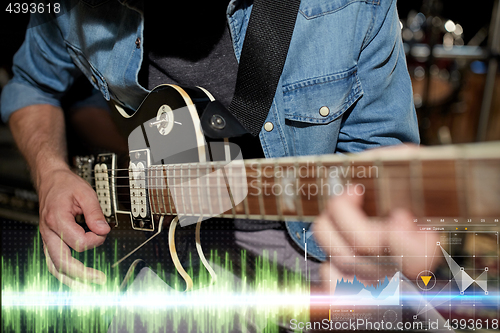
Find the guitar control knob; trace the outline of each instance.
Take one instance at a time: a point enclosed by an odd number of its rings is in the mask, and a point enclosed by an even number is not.
[[[217,114],[214,114],[211,119],[211,123],[212,127],[217,128],[215,129],[221,130],[226,127],[226,122],[224,118],[221,116]]]
[[[149,126],[152,127],[156,126],[158,130],[161,135],[167,135],[172,130],[174,123],[179,123],[174,120],[174,115],[172,109],[168,105],[164,104],[159,108],[157,113],[156,120],[149,123]]]

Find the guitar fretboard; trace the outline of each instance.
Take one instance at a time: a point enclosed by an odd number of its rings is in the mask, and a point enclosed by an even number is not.
[[[493,143],[479,146],[443,147],[403,150],[374,151],[370,153],[348,155],[312,156],[306,157],[152,166],[148,173],[149,200],[154,214],[198,216],[209,217],[215,216],[254,219],[312,221],[322,210],[330,197],[348,191],[364,194],[364,209],[369,216],[385,216],[395,207],[410,209],[416,216],[467,217],[500,217],[500,144]]]

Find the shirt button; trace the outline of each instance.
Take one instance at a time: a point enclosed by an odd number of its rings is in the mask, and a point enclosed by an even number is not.
[[[329,108],[326,106],[324,106],[319,109],[319,111],[320,115],[324,117],[328,116],[330,112]]]
[[[300,233],[298,232],[296,232],[296,235],[298,239],[301,239]]]
[[[268,132],[272,131],[274,127],[273,123],[271,122],[266,122],[264,126],[264,129]]]
[[[92,74],[92,78],[91,78],[93,83],[96,84],[97,84],[97,80],[95,76],[93,75]]]
[[[140,48],[141,44],[141,39],[138,37],[135,42],[136,48]]]

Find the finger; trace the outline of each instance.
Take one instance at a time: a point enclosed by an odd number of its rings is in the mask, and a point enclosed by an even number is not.
[[[68,246],[58,236],[58,235],[48,230],[48,232],[44,232],[43,236],[47,251],[50,255],[50,257],[56,269],[56,271],[73,279],[79,279],[86,282],[91,282],[99,284],[104,284],[106,280],[106,277],[104,273],[89,267],[85,267],[82,263],[71,256],[71,252]]]
[[[110,230],[110,226],[106,221],[101,208],[98,201],[96,194],[92,189],[88,188],[88,191],[83,191],[74,195],[78,203],[81,208],[85,218],[86,223],[90,230],[94,232],[97,235],[103,236],[108,234]]]
[[[342,195],[332,197],[329,201],[326,207],[326,211],[337,227],[343,230],[360,230],[359,227],[364,225],[367,218],[366,214],[362,210],[362,203],[363,199],[361,195],[359,195],[348,186]]]
[[[313,227],[317,239],[320,244],[331,244],[331,246],[321,248],[330,256],[320,269],[321,283],[323,291],[332,293],[341,279],[353,281],[355,276],[358,282],[359,281],[367,285],[375,285],[386,276],[392,277],[395,273],[394,269],[395,265],[391,263],[391,259],[383,258],[373,254],[367,255],[359,255],[357,248],[347,245],[344,238],[339,236],[339,232],[335,230],[334,226],[325,214],[317,218]]]
[[[339,229],[328,213],[324,212],[315,220],[314,228],[316,231],[315,236],[324,247],[324,249],[335,261],[344,260],[345,262],[345,258],[349,258],[348,260],[354,256],[364,254],[364,251],[360,251],[361,245],[358,245],[354,242],[349,242],[349,240],[356,240],[356,235],[359,231],[352,230],[344,231],[346,230]]]
[[[79,225],[75,222],[75,218],[71,212],[63,210],[59,210],[56,214],[50,215],[46,217],[46,222],[50,227],[50,229],[54,232],[69,246],[79,252],[97,247],[97,246],[102,245],[106,238],[106,236],[97,235],[93,232],[87,232]]]
[[[405,266],[404,271],[407,276],[416,276],[424,269],[432,271],[437,264],[439,264],[439,259],[435,258],[436,244],[439,240],[439,234],[437,233],[426,231],[421,232],[413,221],[414,216],[406,210],[398,210],[393,212],[388,226],[393,232],[387,233],[387,242],[393,250],[394,254],[398,256],[401,255],[407,263],[402,265]]]
[[[352,257],[354,254],[353,249],[349,247],[349,245],[344,239],[342,235],[343,231],[336,229],[334,224],[329,215],[325,211],[316,218],[313,227],[313,232],[316,239],[321,246],[322,250],[330,257]]]
[[[399,209],[392,212],[388,220],[387,225],[389,232],[384,233],[384,243],[390,246],[392,255],[398,256],[407,254],[406,252],[411,251],[415,247],[411,246],[416,242],[420,242],[420,236],[417,232],[415,224],[413,222],[413,216],[407,210]],[[420,252],[424,243],[416,246],[419,252]]]
[[[45,244],[44,242],[43,248],[46,260],[46,262],[49,272],[61,282],[66,285],[72,289],[84,290],[88,288],[88,286],[65,275],[59,272],[56,268],[52,260]]]
[[[354,191],[347,191],[344,195],[333,198],[329,203],[326,210],[316,221],[314,228],[322,231],[315,234],[322,245],[331,244],[327,250],[331,256],[330,261],[336,265],[346,277],[356,275],[358,279],[367,280],[375,280],[385,276],[392,276],[394,265],[389,264],[386,259],[379,258],[385,255],[384,250],[385,240],[379,227],[373,222],[369,220],[362,210],[362,196],[354,194]],[[378,269],[373,270],[374,266]]]
[[[403,209],[399,209],[392,211],[389,217],[390,224],[391,230],[412,231],[416,231],[416,224],[412,220],[416,217],[407,210]]]
[[[350,246],[355,246],[359,254],[364,253],[372,253],[379,245],[378,231],[374,223],[370,221],[362,209],[363,197],[355,192],[352,187],[347,187],[345,193],[339,196],[333,198],[327,203],[326,211],[330,217],[334,224],[336,229],[350,232],[343,232],[342,235]]]
[[[332,265],[336,266],[338,270],[343,272],[344,276],[350,276],[356,274],[363,274],[362,270],[356,269],[359,267],[368,267],[373,258],[367,257],[359,256],[356,247],[346,242],[346,233],[354,233],[351,231],[346,232],[336,229],[334,224],[331,220],[327,213],[322,213],[315,221],[313,228],[315,236],[321,246],[322,250],[327,254]]]

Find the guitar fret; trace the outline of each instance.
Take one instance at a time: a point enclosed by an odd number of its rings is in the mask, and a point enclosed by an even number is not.
[[[218,199],[220,215],[221,215],[223,218],[225,214],[223,214],[224,212],[222,202],[221,183],[221,181],[220,176],[222,171],[219,169],[217,169],[217,175],[216,179],[217,181],[217,185]]]
[[[151,212],[153,213],[157,213],[156,196],[156,187],[154,183],[155,180],[153,175],[154,171],[154,166],[151,166],[148,170],[146,175],[147,179],[148,187],[148,194],[151,207]]]
[[[193,199],[191,181],[191,164],[188,164],[188,179],[187,184],[189,188],[189,194],[191,209],[192,214],[195,215]]]
[[[159,178],[157,174],[158,174],[158,166],[155,166],[155,176],[156,190],[156,194],[158,210],[159,213],[163,215],[162,210],[160,203],[159,187],[158,183],[159,179],[157,178]]]
[[[230,195],[231,211],[232,209],[233,218],[236,218],[236,204],[234,200],[233,192],[231,188],[231,184],[235,184],[235,186],[239,186],[234,182],[233,175],[233,167],[230,163],[229,166],[229,174],[230,175],[226,174],[226,181],[229,197]],[[225,147],[227,148],[226,155],[226,160],[230,160],[229,149],[229,144]]]
[[[149,181],[148,180],[150,191],[150,200],[152,208],[152,213],[157,214],[158,212],[159,207],[158,203],[157,192],[156,180],[154,175],[155,171],[155,166],[151,166],[148,171],[148,175]]]
[[[412,200],[412,209],[414,213],[421,217],[425,216],[425,204],[423,192],[422,162],[421,160],[412,160],[410,163],[410,189]]]
[[[180,182],[179,187],[180,185],[182,203],[183,209],[183,214],[186,215],[187,215],[187,210],[186,205],[184,192],[183,179],[183,166],[181,165],[179,165],[180,177]],[[174,169],[175,171],[175,168]]]
[[[467,177],[467,172],[469,165],[467,159],[460,159],[455,162],[455,178],[456,184],[457,202],[459,203],[459,207],[461,216],[465,217],[469,217],[470,208],[469,207],[469,200],[466,200],[466,196],[469,192],[468,191],[468,181],[469,177]],[[463,193],[461,197],[460,193]]]
[[[154,183],[155,180],[153,175],[154,171],[154,166],[152,166],[148,169],[147,173],[146,177],[147,177],[148,194],[150,202],[151,208],[152,213],[157,213],[157,206],[155,202],[156,200],[156,195],[155,190],[156,192],[156,187]]]
[[[281,204],[281,197],[279,196],[283,195],[283,191],[282,190],[280,195],[275,195],[276,202],[277,214],[279,218],[279,220],[284,220],[283,216],[283,212]],[[275,162],[273,180],[273,186],[276,185],[276,173],[278,172],[279,168],[279,166],[277,162]]]
[[[298,195],[300,186],[300,174],[299,177],[297,181],[298,188],[296,190],[295,188],[294,195],[293,193],[296,203],[296,209],[299,222],[303,217],[304,216],[303,214],[302,197]],[[299,165],[299,164],[296,160],[294,164],[295,170],[300,170]]]
[[[196,168],[197,172],[196,171],[197,181],[197,191],[198,199],[200,214],[199,214],[201,217],[202,219],[204,215],[204,211],[203,209],[201,192],[200,177],[200,166],[198,163]]]
[[[280,201],[281,209],[284,215],[288,216],[295,215],[296,211],[296,207],[294,191],[294,184],[296,179],[289,174],[296,174],[291,166],[287,165],[283,174],[280,182],[283,189],[280,196]],[[289,190],[287,189],[291,189],[291,193]]]
[[[379,171],[379,176],[374,183],[375,184],[377,209],[377,215],[382,216],[388,213],[389,205],[387,194],[385,190],[385,183],[383,183],[385,176],[383,170],[383,164],[378,158],[374,163]]]
[[[155,200],[155,192],[154,194],[155,188],[153,183],[154,179],[152,177],[152,170],[150,169],[145,169],[144,172],[145,179],[147,186],[146,184],[147,190],[147,196],[149,199],[150,206],[151,208],[151,212],[152,214],[156,213]]]
[[[209,177],[211,170],[209,163],[207,163],[206,166],[206,184],[208,204],[209,209],[209,213],[211,217],[215,215],[213,215],[213,210],[211,198],[210,185],[210,177]]]
[[[164,168],[165,174],[166,172],[165,177],[167,181],[166,184],[168,190],[167,192],[167,196],[169,204],[170,214],[174,215],[173,214],[173,208],[172,204],[173,196],[171,189],[171,188],[168,183],[170,178],[169,170],[169,166],[168,164],[165,170]]]
[[[159,165],[157,172],[160,171],[160,176],[161,196],[162,202],[164,209],[164,215],[167,215],[167,206],[165,200],[165,196],[164,192],[165,184],[163,176],[163,165],[161,165],[160,167]]]
[[[318,210],[320,214],[323,211],[324,207],[324,198],[322,185],[322,181],[324,177],[320,177],[320,172],[322,168],[323,170],[323,166],[321,161],[317,161],[316,164],[316,184],[318,188],[318,195],[317,199],[318,203]]]
[[[247,186],[247,193],[244,197],[243,202],[244,208],[244,212],[246,219],[249,219],[250,212],[249,211],[249,207],[248,198],[249,194],[248,185],[250,183],[249,180],[248,172],[245,164],[245,166],[242,167],[245,168],[245,186]]]
[[[261,219],[265,219],[265,211],[263,194],[262,177],[263,177],[262,170],[262,166],[260,162],[258,162],[259,173],[260,175],[259,181],[260,189],[258,198],[259,202],[259,207],[261,218]]]
[[[177,184],[176,175],[176,165],[172,165],[172,185],[174,192],[174,196],[173,201],[174,199],[174,204],[176,211],[177,214],[179,214],[180,202],[178,196]]]
[[[351,173],[352,172],[347,172],[344,174],[344,178],[342,180],[342,177],[339,181],[343,186],[345,185],[352,180]],[[349,160],[345,160],[343,163],[344,170],[353,170],[350,168],[353,168],[352,161],[350,164]]]
[[[250,212],[249,211],[248,196],[248,192],[247,195],[246,194],[243,201],[244,207],[244,212],[246,213],[244,213],[246,218],[249,219]]]

